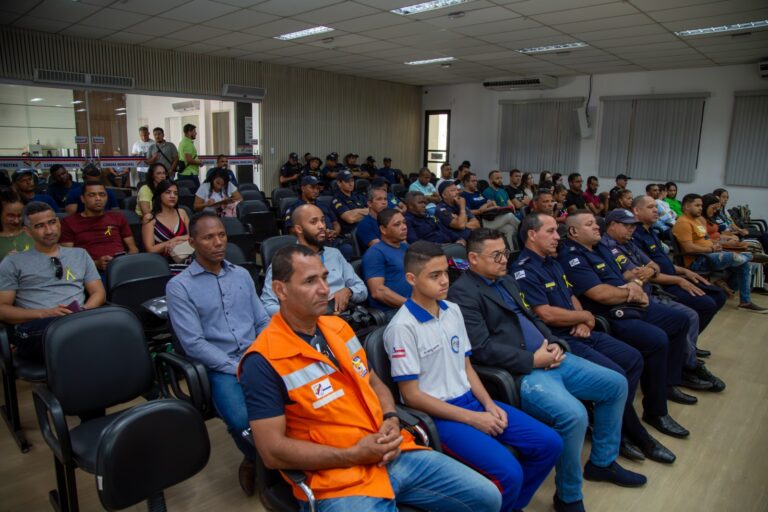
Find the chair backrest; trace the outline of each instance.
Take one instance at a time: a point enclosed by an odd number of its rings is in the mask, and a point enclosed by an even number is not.
[[[137,203],[137,201],[138,197],[136,196],[131,195],[123,199],[122,204],[122,208],[128,210],[135,210]]]
[[[256,184],[252,183],[243,183],[238,186],[238,190],[242,193],[243,191],[254,190],[258,191],[260,190],[258,186]]]
[[[324,204],[328,209],[329,207],[330,210],[334,196],[326,195],[321,195],[315,200],[319,207],[319,205]]]
[[[136,215],[135,209],[121,209],[120,211],[126,219],[129,224],[141,224],[141,219],[137,213]],[[135,208],[135,204],[134,207]]]
[[[193,192],[197,190],[197,186],[194,180],[186,179],[181,178],[183,179],[178,179],[174,182],[176,183],[178,187],[183,187]]]
[[[279,199],[278,207],[279,217],[282,218],[286,212],[294,203],[298,201],[298,197],[294,196],[287,196]]]
[[[143,403],[122,414],[103,432],[97,448],[96,469],[97,489],[101,503],[106,510],[121,510],[158,495],[165,489],[192,477],[206,466],[210,455],[210,441],[204,421],[199,412],[190,403],[174,399],[162,399]]]
[[[273,190],[271,196],[273,205],[279,205],[282,198],[289,197],[293,197],[298,198],[297,193],[293,189],[289,188],[282,187],[278,187]]]
[[[60,212],[56,212],[56,216],[58,217],[60,221],[67,217],[69,215],[65,212],[61,211]]]
[[[363,275],[362,264],[362,259],[353,260],[350,264],[353,269],[357,275],[360,279],[364,279]]]
[[[188,219],[190,219],[191,220],[194,215],[193,209],[187,206],[183,205],[179,205],[178,208],[183,210],[186,211]]]
[[[277,222],[272,211],[266,211],[264,212],[253,212],[246,214],[241,217],[242,222],[250,227],[255,242],[260,242],[274,236],[279,236],[279,230]]]
[[[136,316],[127,309],[116,306],[105,306],[61,317],[48,326],[43,337],[45,360],[49,388],[59,401],[65,415],[79,415],[97,411],[132,400],[148,391],[151,387],[155,376],[153,364],[147,347],[142,325]]]
[[[248,261],[242,249],[237,245],[232,243],[228,243],[226,247],[225,259],[231,263],[237,265],[239,265]]]
[[[489,183],[486,179],[482,179],[478,181],[478,192],[482,193],[485,189],[489,187]]]
[[[358,194],[367,194],[370,186],[370,181],[366,179],[362,178],[358,178],[355,182],[355,187],[354,191]]]
[[[165,276],[170,276],[171,274],[167,260],[161,254],[147,253],[138,253],[121,256],[110,261],[106,270],[107,288],[108,292],[125,283],[146,278]]]
[[[467,254],[466,247],[460,244],[456,243],[451,243],[442,245],[442,249],[446,256],[450,258],[458,258],[466,260],[467,258]]]
[[[252,189],[239,189],[240,193],[244,201],[255,200],[266,201],[266,197],[261,191]]]
[[[179,193],[178,202],[179,206],[184,206],[190,209],[194,209],[194,203],[196,195],[190,194]]]
[[[269,207],[263,200],[257,199],[252,200],[247,200],[243,201],[237,205],[237,209],[238,217],[242,219],[246,215],[253,212],[266,212],[270,211]]]
[[[264,240],[261,245],[260,249],[262,265],[264,269],[268,269],[275,253],[281,248],[288,245],[297,244],[297,238],[292,235],[281,235]]]
[[[242,223],[240,219],[235,217],[221,217],[221,220],[225,228],[227,235],[241,235],[249,233],[246,226]]]
[[[369,365],[380,379],[392,393],[396,400],[399,401],[400,394],[397,386],[391,376],[391,364],[384,345],[383,336],[386,327],[380,327],[368,335],[364,342],[364,346]]]
[[[391,190],[393,195],[399,199],[404,200],[406,195],[409,189],[404,185],[398,183],[392,185]]]

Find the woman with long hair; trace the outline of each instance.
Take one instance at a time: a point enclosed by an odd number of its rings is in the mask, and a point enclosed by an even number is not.
[[[11,189],[5,188],[0,188],[0,261],[8,254],[19,252],[23,252],[33,247],[33,239],[23,230],[22,221],[22,211],[24,206],[20,198],[16,192]]]
[[[201,184],[196,193],[194,203],[194,211],[198,212],[209,208],[213,209],[220,217],[224,212],[226,207],[232,203],[243,200],[235,185],[230,182],[228,172],[223,169],[217,169],[206,178],[205,182]]]
[[[138,194],[137,202],[135,210],[137,214],[142,217],[151,212],[152,210],[153,199],[157,185],[167,179],[167,169],[162,163],[155,163],[150,166],[146,175],[146,183],[139,189]]]
[[[533,173],[527,172],[522,175],[521,182],[521,186],[526,197],[530,200],[532,200],[536,193],[537,189],[534,179]]]
[[[156,185],[152,211],[145,216],[145,222],[142,227],[142,238],[146,252],[164,255],[168,260],[172,273],[177,274],[186,268],[191,262],[192,258],[191,254],[184,258],[174,255],[174,248],[189,241],[188,230],[189,219],[185,210],[178,207],[178,188],[176,184],[166,180]]]
[[[714,189],[713,194],[720,200],[721,208],[716,220],[717,223],[724,226],[727,231],[733,233],[751,245],[759,244],[759,248],[764,252],[768,249],[768,233],[763,232],[753,228],[747,228],[738,224],[728,211],[727,206],[729,199],[729,194],[727,190],[722,188]]]
[[[540,172],[538,187],[539,189],[543,188],[547,188],[551,191],[553,187],[552,177],[552,173],[546,170]]]

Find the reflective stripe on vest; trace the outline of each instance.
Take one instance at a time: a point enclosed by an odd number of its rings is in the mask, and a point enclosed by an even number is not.
[[[352,336],[345,344],[350,355],[354,355],[363,348],[358,339],[356,335]]]
[[[294,371],[282,377],[283,380],[288,391],[296,389],[326,375],[330,375],[337,370],[323,362],[315,362],[299,370]]]

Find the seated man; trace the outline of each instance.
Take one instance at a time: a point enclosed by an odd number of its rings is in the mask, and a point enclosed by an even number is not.
[[[338,163],[338,153],[332,152],[326,156],[326,164],[320,171],[322,183],[324,186],[324,192],[331,196],[333,183],[336,178],[338,173],[346,168],[341,164]]]
[[[51,180],[49,183],[47,191],[47,195],[55,201],[59,208],[64,208],[66,204],[66,199],[69,192],[73,185],[73,180],[71,175],[63,165],[59,164],[55,164],[49,169]]]
[[[237,187],[238,183],[237,178],[233,170],[228,167],[229,161],[227,156],[223,154],[217,155],[216,163],[215,167],[209,168],[206,172],[206,180],[210,178],[212,174],[218,170],[223,170],[227,174],[229,183],[231,183]]]
[[[326,236],[326,231],[323,212],[314,205],[302,205],[292,211],[294,231],[300,245],[305,246],[320,256],[323,263],[328,272],[327,283],[330,290],[330,295],[329,299],[334,308],[326,314],[339,314],[353,306],[364,302],[369,295],[365,284],[338,249],[325,246]],[[261,299],[268,314],[273,317],[280,309],[278,299],[272,288],[272,266],[270,265],[265,275]]]
[[[606,316],[609,320],[613,331],[613,335],[644,353],[647,372],[654,371],[653,378],[644,375],[641,384],[644,394],[644,420],[662,432],[679,437],[685,437],[690,433],[668,417],[666,399],[689,405],[697,402],[696,397],[684,393],[675,386],[680,385],[689,321],[685,314],[651,301],[642,287],[642,280],[626,282],[611,250],[601,240],[600,229],[593,215],[585,211],[578,211],[568,217],[568,238],[559,253],[558,259],[584,308],[594,313]]]
[[[406,194],[406,201],[407,209],[405,216],[407,227],[407,239],[408,243],[412,243],[418,240],[423,240],[438,243],[451,243],[453,239],[450,232],[432,216],[428,215],[427,210],[427,199],[423,193],[416,191],[411,191]],[[463,245],[466,243],[464,239],[458,239],[457,242]]]
[[[636,349],[605,333],[595,331],[595,317],[588,311],[584,310],[565,279],[565,272],[556,259],[559,237],[556,221],[549,215],[533,213],[525,217],[521,225],[521,234],[525,239],[525,246],[513,267],[513,274],[524,295],[526,301],[553,333],[568,341],[573,353],[587,360],[618,372],[625,376],[628,382],[628,398],[625,405],[622,424],[623,438],[621,448],[622,455],[639,461],[645,457],[664,463],[674,463],[675,456],[648,433],[642,425],[633,405],[636,390],[642,374],[651,371],[644,363],[642,354]]]
[[[82,195],[82,188],[84,183],[89,182],[101,183],[101,170],[94,165],[90,164],[83,169],[82,173],[83,183],[75,183],[71,188],[67,196],[65,211],[69,215],[84,211],[84,205],[81,199]],[[119,209],[120,207],[115,195],[111,190],[107,190],[107,201],[105,207],[106,210]]]
[[[399,183],[402,184],[407,184],[406,178],[404,174],[400,169],[392,168],[392,159],[388,157],[383,157],[383,166],[376,170],[376,175],[386,180],[391,185]]]
[[[494,200],[490,200],[478,191],[478,183],[477,176],[473,173],[467,171],[462,180],[463,191],[460,194],[465,201],[467,208],[472,215],[478,218],[482,218],[482,225],[487,228],[496,229],[502,232],[506,236],[509,248],[513,248],[517,247],[516,236],[520,220],[514,215],[513,211],[503,210],[499,208],[510,208],[509,201],[504,204],[497,204]],[[499,187],[501,183],[500,172],[498,178]]]
[[[388,207],[388,202],[386,189],[371,187],[368,192],[368,214],[358,224],[356,233],[357,241],[362,254],[370,247],[380,241],[380,236],[377,218],[379,213]]]
[[[302,169],[302,166],[298,159],[299,159],[298,154],[294,152],[289,154],[287,162],[281,166],[279,173],[279,183],[281,187],[289,188],[295,191],[298,191]]]
[[[460,195],[460,191],[452,180],[444,180],[437,189],[443,200],[437,204],[435,215],[438,221],[446,228],[446,232],[450,234],[453,242],[460,240],[466,241],[472,230],[480,227],[480,222],[472,213],[466,203],[465,198]]]
[[[371,181],[369,189],[383,189],[387,194],[387,208],[393,208],[398,209],[401,213],[405,213],[406,208],[404,203],[400,201],[401,200],[390,191],[390,185],[384,178],[378,177]]]
[[[564,450],[557,464],[555,482],[557,490],[554,500],[556,512],[583,511],[581,453],[588,422],[587,412],[581,400],[594,401],[594,419],[591,454],[584,468],[584,477],[591,480],[602,480],[625,486],[641,486],[647,481],[645,477],[622,468],[615,460],[619,454],[621,419],[627,395],[627,380],[618,373],[585,360],[573,354],[566,354],[568,343],[552,334],[527,305],[515,280],[507,274],[508,251],[501,232],[484,228],[473,232],[468,241],[468,257],[470,269],[459,278],[449,290],[448,298],[460,307],[472,347],[472,362],[502,368],[515,375],[521,375],[520,392],[522,410],[552,427],[563,437]]]
[[[96,308],[104,304],[106,294],[100,277],[91,257],[84,249],[63,247],[59,245],[61,227],[57,215],[47,203],[32,201],[25,206],[22,215],[24,230],[34,240],[34,247],[24,252],[7,255],[0,263],[0,321],[14,326],[14,333],[11,341],[16,347],[16,353],[22,357],[39,361],[43,359],[42,337],[46,327],[55,319],[83,309]]]
[[[583,178],[579,173],[571,173],[568,177],[568,190],[564,202],[564,208],[570,213],[577,210],[582,210],[587,208],[586,199],[582,190]]]
[[[608,192],[598,193],[599,183],[599,179],[595,176],[589,176],[587,180],[587,189],[583,194],[586,206],[587,209],[597,216],[603,215],[606,211],[607,205]]]
[[[280,302],[280,311],[247,351],[240,364],[239,375],[245,398],[254,442],[266,466],[270,468],[303,470],[307,475],[320,512],[335,510],[395,510],[394,500],[428,510],[498,511],[501,504],[500,493],[491,482],[464,465],[442,454],[418,448],[409,432],[401,430],[392,394],[369,367],[365,352],[351,328],[340,318],[327,315],[329,290],[325,278],[327,271],[316,253],[300,244],[280,248],[273,260],[273,289]],[[302,510],[308,510],[304,493],[290,482],[295,497],[302,501]]]
[[[205,366],[210,384],[212,401],[217,413],[221,417],[236,445],[244,456],[239,472],[240,485],[247,495],[253,495],[255,484],[254,462],[256,458],[254,447],[241,435],[249,426],[243,394],[236,377],[237,365],[251,342],[269,324],[269,317],[256,294],[254,284],[247,270],[225,261],[227,238],[222,221],[214,213],[204,212],[192,218],[189,228],[189,241],[195,250],[195,261],[167,284],[166,293],[169,318],[177,337],[187,356]]]
[[[121,212],[105,212],[105,207],[107,200],[107,193],[105,187],[97,182],[88,182],[81,187],[82,193],[81,200],[84,205],[84,211],[67,216],[61,222],[61,245],[65,247],[78,247],[86,250],[93,260],[98,270],[104,274],[110,261],[116,257],[127,253],[132,254],[138,253],[138,249],[133,238],[132,233],[127,221]]]
[[[55,200],[47,194],[40,194],[36,192],[36,185],[37,175],[34,169],[27,168],[14,171],[11,178],[12,183],[11,187],[17,194],[25,205],[33,201],[46,203],[52,208],[54,212],[59,212],[59,208]]]
[[[348,235],[369,212],[368,208],[361,198],[354,194],[355,182],[355,178],[350,170],[346,170],[338,172],[336,180],[337,186],[337,190],[331,204],[332,208],[340,223],[342,235]]]
[[[387,312],[389,318],[395,314],[396,310],[404,303],[411,293],[411,285],[406,281],[403,263],[406,249],[407,227],[404,217],[399,211],[392,209],[386,209],[378,215],[381,242],[374,245],[363,255],[362,264],[364,278],[369,291],[369,306]]]
[[[510,405],[493,401],[470,363],[471,347],[461,311],[456,304],[444,301],[448,291],[448,264],[446,256],[436,243],[420,241],[408,247],[405,258],[406,277],[414,289],[411,297],[389,323],[384,334],[384,341],[391,363],[391,373],[406,404],[429,414],[434,420],[442,444],[447,452],[490,478],[502,491],[502,510],[519,510],[526,506],[559,457],[562,450],[562,441],[557,433]],[[503,445],[513,446],[519,453],[520,462]]]
[[[441,199],[436,188],[431,182],[432,174],[428,167],[422,167],[419,172],[417,180],[410,184],[409,188],[409,192],[421,192],[426,198],[428,203],[432,205],[432,209]]]
[[[515,208],[517,217],[521,220],[523,208],[530,205],[530,199],[525,192],[525,187],[522,182],[522,172],[518,169],[513,169],[509,171],[510,183],[503,188],[507,194],[509,200]],[[491,187],[496,187],[496,182],[495,173],[497,172],[501,175],[500,171],[494,171],[489,176],[490,183]],[[491,199],[496,199],[487,195]]]
[[[683,198],[682,205],[683,215],[678,218],[673,229],[673,235],[679,243],[686,267],[693,271],[717,271],[728,270],[735,274],[738,286],[740,302],[738,308],[747,311],[765,314],[768,310],[753,303],[751,299],[751,272],[749,264],[745,260],[735,258],[733,252],[723,251],[720,244],[709,239],[706,232],[706,227],[702,217],[702,197],[696,194],[688,194]]]

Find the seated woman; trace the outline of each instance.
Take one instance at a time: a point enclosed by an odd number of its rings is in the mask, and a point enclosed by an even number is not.
[[[12,189],[2,188],[0,191],[0,262],[6,255],[18,252],[24,252],[33,246],[33,240],[23,229],[21,220],[23,207],[24,207],[20,197]]]
[[[189,266],[192,260],[192,254],[173,254],[174,248],[189,241],[188,230],[189,219],[185,209],[178,209],[178,188],[176,184],[168,181],[164,181],[157,185],[154,196],[152,212],[143,217],[145,222],[142,228],[142,238],[146,252],[161,254],[167,257],[172,274],[177,274]]]
[[[167,179],[167,170],[163,164],[156,163],[151,165],[146,175],[146,182],[139,190],[135,212],[141,217],[151,213],[152,209],[153,198],[158,184]]]
[[[242,197],[235,185],[230,182],[226,169],[217,169],[202,183],[195,194],[194,211],[198,212],[209,208],[219,216],[233,216],[232,203],[241,201]]]

